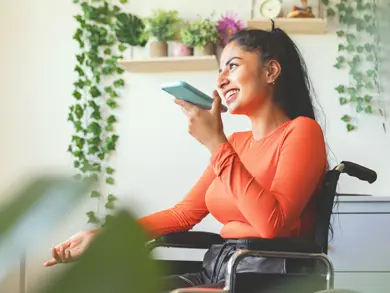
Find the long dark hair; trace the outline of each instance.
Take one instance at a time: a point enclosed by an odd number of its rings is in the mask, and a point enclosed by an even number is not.
[[[233,42],[246,51],[258,53],[259,57],[264,62],[271,60],[276,60],[281,65],[281,72],[275,83],[274,101],[285,113],[290,119],[294,119],[300,116],[304,116],[316,120],[314,109],[312,102],[312,96],[314,93],[312,85],[307,73],[307,68],[299,50],[295,44],[287,34],[282,30],[278,28],[274,28],[270,31],[254,29],[243,29],[231,36],[228,43]]]
[[[285,113],[290,119],[294,119],[300,116],[304,116],[317,120],[313,104],[315,94],[308,72],[305,62],[298,48],[289,36],[281,29],[274,27],[274,22],[272,30],[268,31],[256,29],[244,29],[231,36],[228,43],[234,42],[240,47],[246,51],[251,52],[256,52],[263,63],[267,62],[271,60],[276,60],[281,65],[281,72],[275,83],[274,101]],[[333,232],[332,223],[329,223],[330,240],[332,238]],[[317,212],[321,213],[322,209],[317,207]]]

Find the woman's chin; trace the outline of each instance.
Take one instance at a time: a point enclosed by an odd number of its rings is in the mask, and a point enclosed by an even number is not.
[[[228,108],[229,113],[232,114],[239,114],[239,108],[237,103],[233,102],[227,106]]]

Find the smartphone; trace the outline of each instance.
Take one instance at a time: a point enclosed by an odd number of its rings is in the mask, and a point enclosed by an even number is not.
[[[161,89],[175,97],[184,100],[193,104],[203,109],[210,110],[212,106],[213,100],[211,97],[199,90],[187,83],[183,81],[177,81],[172,83],[161,85]],[[228,108],[224,105],[222,105],[222,112],[227,112]]]

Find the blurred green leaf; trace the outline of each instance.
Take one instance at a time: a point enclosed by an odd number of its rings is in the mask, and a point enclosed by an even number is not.
[[[351,121],[351,119],[349,115],[343,115],[341,118],[342,121],[347,122]]]
[[[97,224],[99,223],[99,220],[96,215],[95,212],[91,211],[87,212],[86,214],[88,218],[88,223]]]
[[[365,110],[365,113],[370,114],[374,113],[373,112],[372,106],[371,105],[367,105],[369,106],[366,106],[364,110]]]
[[[339,99],[340,105],[345,105],[347,103],[347,99],[343,97],[340,97]]]
[[[353,125],[348,123],[346,126],[347,127],[347,131],[350,132],[356,129],[357,128]]]
[[[100,192],[99,192],[95,190],[91,192],[91,196],[92,198],[96,198],[100,197]]]
[[[105,204],[105,208],[109,210],[113,210],[114,208],[114,203],[112,202],[108,202]]]
[[[106,103],[109,107],[113,109],[117,107],[117,103],[112,99],[108,99],[106,102]]]
[[[114,115],[110,115],[107,119],[107,123],[110,123],[111,124],[116,122],[117,121],[115,116]]]
[[[327,16],[331,17],[336,15],[336,13],[334,9],[330,8],[328,8],[327,11]]]
[[[63,176],[48,174],[37,176],[30,174],[31,177],[27,181],[9,182],[13,189],[7,190],[9,199],[0,206],[0,254],[2,273],[12,269],[15,262],[30,246],[34,246],[40,243],[40,239],[44,239],[64,221],[64,217],[78,205],[80,200],[86,197],[91,188],[90,183],[86,182],[75,181],[71,176]]]
[[[110,177],[106,178],[106,183],[110,185],[113,185],[115,182],[114,178]]]
[[[117,199],[113,194],[109,194],[107,198],[107,201],[112,202],[117,200]]]

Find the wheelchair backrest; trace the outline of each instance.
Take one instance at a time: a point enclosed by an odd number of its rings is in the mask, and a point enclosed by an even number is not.
[[[331,217],[333,209],[337,186],[338,180],[340,176],[340,172],[336,170],[329,170],[326,174],[324,180],[322,188],[317,198],[316,207],[315,233],[314,237],[315,242],[322,246],[324,252],[326,255],[328,251],[328,247],[329,235],[333,232],[331,228]]]

